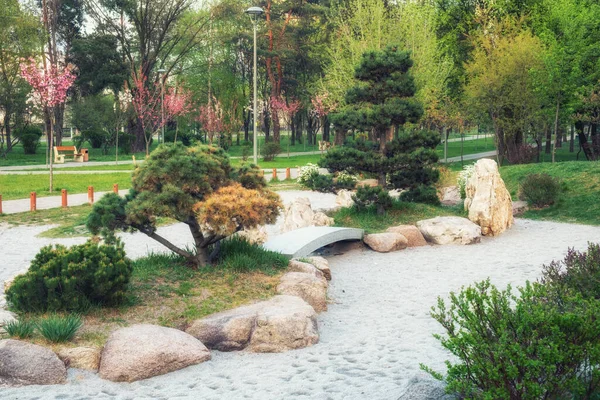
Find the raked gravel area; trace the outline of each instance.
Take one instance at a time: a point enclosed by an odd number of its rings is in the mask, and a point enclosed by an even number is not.
[[[328,311],[319,316],[320,343],[312,347],[280,354],[224,353],[213,351],[211,361],[165,375],[130,384],[105,381],[90,373],[73,369],[69,370],[69,381],[66,385],[21,387],[0,389],[0,399],[275,399],[423,399],[431,398],[417,387],[430,379],[418,369],[420,362],[443,372],[448,354],[433,337],[432,333],[441,333],[440,326],[427,314],[439,295],[446,298],[451,291],[458,291],[464,285],[490,277],[492,283],[503,288],[508,284],[519,285],[538,278],[543,264],[563,257],[569,246],[584,251],[588,241],[600,241],[600,227],[587,226],[517,219],[512,229],[497,238],[483,238],[480,244],[468,246],[429,246],[385,254],[380,254],[361,248],[354,248],[342,254],[328,257],[333,275],[329,290],[331,304]],[[0,239],[3,255],[0,265],[0,281],[23,269],[40,246],[50,241],[33,237],[44,228],[36,227],[0,228]],[[139,235],[126,235],[127,250],[147,251]],[[83,239],[52,240],[70,245]],[[166,233],[177,234],[177,226],[163,228]]]

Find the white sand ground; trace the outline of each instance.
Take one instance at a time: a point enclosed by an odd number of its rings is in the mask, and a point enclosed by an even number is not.
[[[484,238],[480,244],[469,246],[441,246],[417,248],[389,254],[380,254],[359,248],[329,258],[333,276],[329,291],[332,302],[328,311],[319,316],[320,342],[315,346],[282,354],[214,353],[211,361],[162,376],[130,384],[104,381],[93,374],[73,369],[69,371],[69,384],[0,389],[0,399],[293,399],[425,399],[429,397],[414,389],[414,377],[422,378],[418,363],[423,363],[442,371],[448,355],[431,335],[442,331],[428,313],[438,296],[447,297],[450,291],[457,291],[464,285],[490,277],[493,284],[504,287],[508,284],[519,285],[539,277],[542,264],[562,258],[570,246],[584,251],[588,241],[600,241],[600,227],[523,220],[519,219],[511,230],[497,238]],[[39,247],[49,241],[32,237],[42,228],[0,228],[0,243],[5,254],[0,263],[0,280],[25,268]],[[147,251],[139,235],[127,235],[125,239],[129,253],[134,245]],[[176,234],[178,227],[166,227],[165,231]],[[72,243],[83,240],[72,239],[59,242]]]

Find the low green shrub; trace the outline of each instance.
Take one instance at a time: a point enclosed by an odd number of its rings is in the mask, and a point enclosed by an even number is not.
[[[312,190],[318,191],[324,193],[334,193],[336,190],[336,186],[334,183],[333,177],[330,175],[324,175],[318,174],[320,175],[315,175],[311,177],[311,179],[307,182],[306,186]]]
[[[83,323],[81,317],[77,315],[68,315],[64,316],[56,315],[52,315],[37,322],[38,331],[49,341],[55,343],[61,343],[66,342],[72,339],[78,330],[82,327]]]
[[[22,339],[30,338],[33,334],[35,329],[35,324],[28,320],[16,320],[8,323],[3,326],[3,328],[9,337],[12,337]]]
[[[559,180],[547,174],[541,173],[543,174],[533,174],[526,176],[519,188],[519,198],[528,202],[532,206],[538,208],[546,207],[555,203],[559,195],[561,186]]]
[[[589,243],[587,252],[580,252],[570,248],[562,261],[553,261],[548,265],[543,265],[543,274],[541,280],[542,283],[550,287],[558,297],[562,296],[565,292],[573,291],[579,294],[586,299],[600,300],[600,244]]]
[[[371,207],[376,207],[379,215],[385,214],[385,211],[389,209],[393,206],[393,200],[387,191],[380,186],[371,187],[365,186],[360,186],[352,197],[352,198],[355,203],[355,207],[359,210],[364,210]]]
[[[27,273],[17,276],[6,293],[7,299],[17,311],[36,312],[51,310],[74,310],[81,311],[89,309],[91,305],[102,305],[111,306],[120,304],[125,298],[125,293],[132,271],[131,261],[125,256],[123,245],[117,242],[116,245],[100,245],[89,240],[87,243],[67,248],[61,245],[43,247],[34,258]]]
[[[421,203],[433,205],[440,205],[440,201],[435,188],[430,186],[421,185],[404,192],[399,196],[401,201]]]
[[[437,308],[432,309],[432,317],[438,321],[446,331],[445,335],[433,335],[460,361],[456,362],[447,361],[447,375],[443,376],[423,365],[421,367],[439,379],[445,380],[447,393],[456,394],[459,398],[480,399],[550,399],[597,398],[600,375],[597,368],[600,362],[600,302],[586,299],[574,292],[565,292],[558,302],[547,286],[539,283],[527,283],[524,288],[519,289],[520,296],[513,295],[510,285],[506,291],[500,291],[487,280],[464,289],[459,294],[451,293],[449,309],[442,299],[438,299]]]
[[[346,172],[342,171],[337,174],[335,181],[335,186],[336,190],[346,189],[347,190],[352,190],[355,188],[358,181],[357,177]]]
[[[39,141],[43,134],[41,129],[37,126],[27,125],[29,126],[22,127],[14,131],[14,137],[18,139],[22,145],[24,150],[24,154],[36,154],[36,151],[39,144]]]
[[[272,161],[280,154],[282,150],[280,145],[279,143],[271,142],[267,142],[269,143],[265,143],[261,149],[261,153],[264,161]]]
[[[219,252],[215,263],[221,268],[237,272],[243,272],[258,271],[269,274],[273,274],[287,267],[288,263],[288,259],[280,253],[269,251],[264,249],[258,245],[252,244],[243,238],[235,236],[221,241]]]

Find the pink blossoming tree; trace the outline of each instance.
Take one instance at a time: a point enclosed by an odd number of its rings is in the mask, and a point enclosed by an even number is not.
[[[199,111],[200,111],[199,115],[197,119],[207,133],[211,145],[215,134],[223,132],[224,126],[224,121],[223,110],[220,103],[217,99],[213,98],[213,100],[209,103],[200,107]]]
[[[164,117],[162,123],[166,124],[170,119],[184,116],[190,113],[193,108],[191,92],[183,88],[170,88],[164,98]],[[178,127],[177,123],[174,141],[175,143],[177,141]]]
[[[39,68],[35,59],[31,58],[20,63],[21,75],[29,84],[33,90],[33,99],[34,103],[43,109],[46,114],[50,116],[50,131],[48,136],[49,148],[49,168],[50,172],[49,191],[53,192],[53,159],[52,155],[53,135],[55,121],[53,108],[65,102],[67,96],[67,92],[74,82],[76,78],[70,66],[60,69],[54,64],[47,66],[45,62],[43,68]]]

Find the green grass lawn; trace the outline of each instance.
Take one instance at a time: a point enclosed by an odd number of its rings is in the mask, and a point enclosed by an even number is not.
[[[3,200],[7,200],[28,198],[31,192],[36,192],[38,197],[48,196],[52,195],[56,196],[60,195],[61,189],[65,189],[71,194],[87,192],[88,186],[93,186],[96,192],[107,191],[112,191],[115,183],[119,185],[119,189],[127,189],[131,187],[131,178],[130,174],[125,173],[91,174],[76,174],[78,175],[58,174],[54,175],[54,193],[49,193],[49,177],[47,174],[39,175],[0,175],[0,192]]]
[[[30,155],[24,154],[23,147],[19,144],[14,147],[7,155],[6,159],[0,157],[0,166],[35,165],[44,165],[46,162],[46,151],[47,147],[45,141],[40,141],[36,154]],[[88,143],[84,143],[84,148],[88,148],[89,152],[89,161],[104,161],[106,162],[115,161],[115,148],[109,148],[107,155],[103,154],[102,149],[93,149]],[[140,160],[145,158],[145,152],[138,152],[138,153],[126,155],[127,154],[119,154],[119,161],[132,160],[132,156],[135,155],[136,159]],[[63,145],[72,145],[71,140],[63,140]],[[77,165],[80,163],[69,162],[66,156],[66,163]],[[156,141],[151,147],[151,151],[157,147]]]
[[[417,221],[441,216],[464,215],[464,212],[461,207],[440,207],[417,203],[399,202],[395,202],[393,208],[387,211],[385,215],[378,215],[375,209],[360,211],[353,208],[344,208],[340,210],[333,215],[336,226],[350,227],[364,229],[366,233],[384,232],[389,227],[406,224],[414,225]]]
[[[502,167],[501,174],[514,200],[518,197],[519,185],[527,175],[537,173],[546,173],[561,180],[562,190],[557,203],[544,209],[532,209],[525,213],[525,218],[595,225],[600,225],[600,162],[573,162],[528,164]]]
[[[462,155],[474,154],[484,152],[492,151],[496,149],[495,143],[493,138],[489,137],[485,139],[469,140],[461,142],[449,142],[447,152],[448,150],[447,158],[461,156],[461,145],[462,147]],[[441,160],[443,160],[444,154],[444,145],[440,144],[436,149],[436,151]]]

